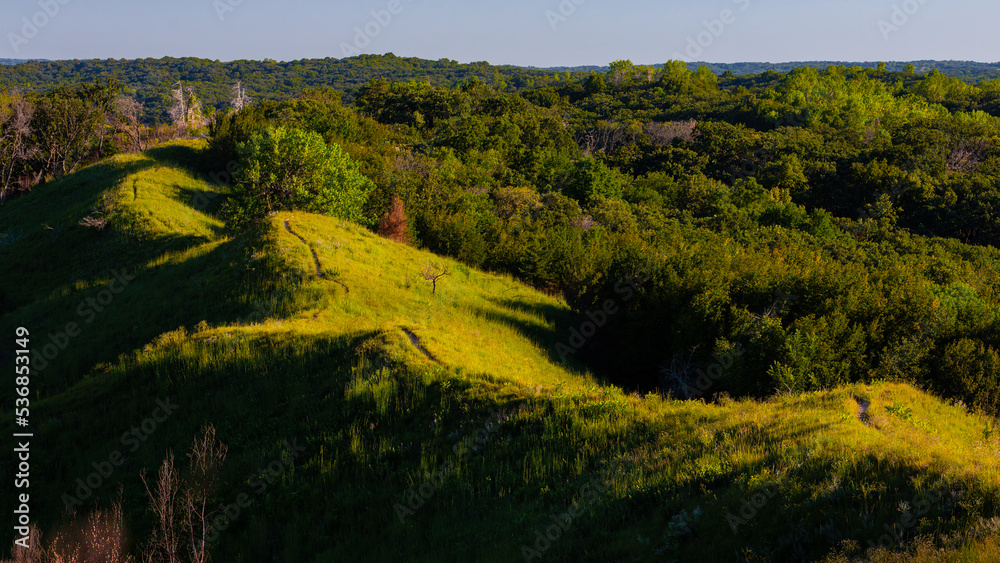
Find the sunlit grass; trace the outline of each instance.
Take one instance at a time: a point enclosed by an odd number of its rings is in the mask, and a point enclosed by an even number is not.
[[[62,519],[61,496],[120,444],[120,436],[150,415],[158,398],[169,397],[181,406],[84,505],[87,509],[111,498],[123,484],[126,512],[139,531],[149,528],[138,473],[156,467],[168,448],[180,453],[200,426],[211,422],[231,449],[218,502],[231,503],[282,450],[284,441],[297,440],[307,449],[223,535],[217,548],[218,560],[251,560],[266,553],[287,561],[406,560],[518,560],[555,515],[583,499],[582,487],[596,478],[607,491],[582,504],[581,514],[544,555],[544,560],[763,560],[816,559],[839,550],[851,561],[901,518],[900,505],[933,492],[935,500],[905,536],[968,535],[968,545],[949,544],[958,560],[992,552],[1000,491],[1000,446],[996,421],[940,400],[907,384],[878,383],[760,401],[685,402],[628,393],[559,362],[554,350],[572,313],[564,301],[539,293],[510,278],[472,270],[454,261],[391,242],[333,218],[301,213],[280,213],[256,231],[229,237],[212,213],[192,207],[192,193],[214,190],[202,177],[176,164],[201,146],[189,143],[161,153],[115,158],[101,192],[92,168],[0,211],[0,225],[15,221],[63,225],[64,249],[39,226],[3,256],[24,264],[52,248],[60,259],[51,282],[39,271],[14,293],[12,314],[0,324],[25,323],[42,331],[74,317],[74,306],[110,283],[109,267],[128,268],[137,278],[53,364],[64,383],[44,382],[36,416],[45,443],[35,465],[46,485],[36,500],[42,522]],[[114,194],[121,219],[114,232],[97,234],[69,224],[105,193]],[[454,470],[404,523],[395,508],[449,462]],[[49,217],[36,200],[70,188],[65,208]],[[429,264],[450,270],[433,294],[421,271]],[[102,268],[81,262],[102,244],[111,258]],[[484,435],[490,438],[471,455],[456,455],[456,446]],[[763,490],[773,494],[747,518],[745,503]],[[858,399],[868,400],[868,417],[860,421]],[[910,542],[887,551],[901,557]],[[324,276],[316,276],[315,251]],[[285,220],[306,244],[285,229]]]

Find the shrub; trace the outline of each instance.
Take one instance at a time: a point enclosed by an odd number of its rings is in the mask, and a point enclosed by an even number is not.
[[[288,209],[297,209],[336,216],[340,218],[364,224],[373,222],[362,213],[367,197],[376,188],[373,182],[360,173],[358,165],[336,144],[327,144],[319,134],[292,128],[277,127],[253,134],[248,142],[237,146],[242,166],[234,176],[234,190],[226,209],[227,221],[237,229],[246,228],[272,212]]]

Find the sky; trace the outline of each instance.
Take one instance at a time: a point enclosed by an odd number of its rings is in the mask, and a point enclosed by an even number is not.
[[[702,2],[667,0],[337,0],[3,0],[0,6],[0,58],[79,59],[193,57],[226,61],[240,59],[289,61],[310,58],[341,58],[362,53],[393,53],[397,56],[544,67],[598,65],[627,58],[637,64],[656,64],[671,60],[726,62],[971,60],[983,62],[1000,62],[1000,34],[996,33],[1000,2],[990,0],[712,0]]]

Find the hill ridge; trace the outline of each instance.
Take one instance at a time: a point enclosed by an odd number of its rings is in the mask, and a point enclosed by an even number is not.
[[[642,396],[593,379],[581,366],[560,364],[554,349],[575,319],[565,301],[538,292],[508,277],[476,271],[457,262],[385,239],[340,219],[300,212],[277,215],[246,233],[231,236],[209,209],[194,205],[194,194],[225,192],[197,170],[205,143],[180,141],[137,155],[118,156],[36,190],[0,208],[0,226],[17,225],[26,235],[0,250],[2,262],[30,265],[29,256],[51,255],[54,265],[28,274],[26,288],[6,269],[0,283],[10,294],[0,331],[22,324],[38,335],[50,333],[108,286],[107,266],[132,267],[136,278],[59,352],[37,387],[39,497],[33,496],[37,518],[48,535],[68,521],[63,504],[111,452],[123,451],[122,433],[141,424],[165,396],[178,405],[114,471],[78,499],[78,515],[111,502],[118,493],[138,538],[152,528],[138,472],[155,470],[172,449],[182,469],[190,437],[210,423],[230,449],[216,500],[225,509],[244,493],[251,500],[217,532],[216,557],[222,560],[267,556],[293,560],[447,560],[511,560],[537,553],[552,561],[690,558],[733,560],[748,545],[769,549],[778,560],[802,553],[814,559],[844,546],[830,537],[877,544],[884,529],[900,522],[899,504],[934,498],[906,533],[937,521],[935,531],[964,534],[972,542],[990,542],[975,532],[1000,491],[1000,445],[993,421],[907,385],[887,382],[757,400],[679,401],[652,394]],[[431,261],[452,271],[433,294],[418,272]],[[303,451],[278,472],[268,472],[290,442]],[[79,220],[96,212],[110,218],[106,231],[82,226]],[[575,516],[549,540],[550,517],[572,510]],[[869,403],[869,425],[857,420],[859,401]],[[329,282],[332,278],[352,287],[349,297]],[[12,470],[10,456],[0,459],[2,471]]]

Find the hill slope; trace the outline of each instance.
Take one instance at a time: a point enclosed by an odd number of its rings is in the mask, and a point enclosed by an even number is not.
[[[154,472],[170,449],[183,469],[192,436],[209,423],[230,449],[212,505],[229,515],[212,532],[218,561],[471,560],[765,560],[882,557],[869,546],[910,550],[917,535],[940,539],[955,559],[995,550],[1000,479],[1000,449],[995,422],[906,386],[884,382],[767,401],[682,402],[632,394],[594,380],[576,365],[563,365],[556,350],[575,320],[566,304],[504,277],[478,272],[450,260],[388,241],[330,217],[284,212],[252,232],[228,238],[213,213],[224,190],[197,170],[202,144],[175,143],[138,155],[116,157],[0,207],[1,335],[27,326],[40,356],[32,382],[32,513],[48,537],[73,526],[67,505],[80,516],[121,496],[135,543],[147,538],[154,519],[146,507],[140,472]],[[434,292],[421,273],[428,267],[450,270]],[[0,459],[3,474],[14,474],[12,455]],[[14,367],[9,347],[0,356],[4,370]]]

